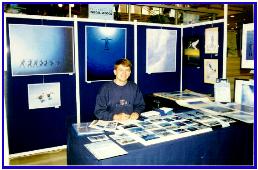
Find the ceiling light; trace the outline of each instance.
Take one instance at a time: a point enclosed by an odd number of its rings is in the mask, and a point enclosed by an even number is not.
[[[232,15],[229,17],[233,18],[236,16]]]
[[[62,4],[58,4],[58,8],[59,6],[60,8],[64,5]]]

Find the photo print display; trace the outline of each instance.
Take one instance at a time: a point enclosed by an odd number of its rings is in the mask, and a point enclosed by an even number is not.
[[[204,83],[205,83],[215,84],[216,82],[217,77],[218,79],[218,59],[204,59]]]
[[[60,93],[60,83],[58,82],[54,83],[46,83],[32,84],[28,84],[28,97],[29,109],[47,108],[52,107],[59,107],[61,106]]]
[[[254,106],[254,83],[253,81],[243,80],[235,80],[235,103],[248,106]]]
[[[254,24],[252,23],[248,24],[243,24],[242,42],[242,51],[241,68],[255,69],[254,68]]]
[[[114,63],[119,59],[126,57],[126,28],[105,27],[87,26],[85,28],[85,59],[86,63],[85,74],[85,78],[86,82],[99,81],[108,81],[114,79],[114,72],[113,74],[114,67]]]
[[[150,74],[151,73],[173,72],[176,72],[176,53],[177,35],[177,31],[175,30],[154,29],[153,29],[146,29],[146,72]]]
[[[200,64],[200,38],[198,37],[189,37],[185,38],[183,42],[184,52],[183,61],[184,65],[193,66],[199,66]]]
[[[217,54],[218,52],[218,27],[214,27],[216,28],[209,28],[205,29],[205,53],[208,54]]]
[[[11,56],[11,60],[12,76],[44,75],[53,74],[70,74],[74,72],[74,46],[73,27],[65,26],[59,26],[37,25],[15,24],[9,24],[10,51]]]

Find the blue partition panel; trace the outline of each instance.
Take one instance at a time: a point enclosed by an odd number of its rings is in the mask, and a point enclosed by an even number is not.
[[[191,37],[199,37],[200,57],[200,64],[199,66],[189,65],[183,65],[183,90],[186,89],[192,90],[198,92],[208,94],[214,94],[214,86],[215,85],[211,84],[204,83],[204,59],[218,59],[218,74],[219,78],[222,78],[223,60],[223,42],[224,24],[222,23],[219,23],[215,24],[211,24],[205,25],[186,28],[183,29],[183,41],[185,41]],[[207,28],[211,28],[214,27],[218,27],[218,35],[219,47],[218,54],[205,54],[205,29]]]
[[[137,73],[138,80],[138,84],[143,94],[143,95],[152,93],[157,92],[167,92],[176,91],[180,90],[180,81],[181,59],[181,29],[177,28],[165,28],[150,26],[138,26],[138,38],[137,36],[138,45],[137,49],[138,49],[137,53],[138,59],[138,75]],[[162,29],[173,30],[177,30],[176,61],[176,72],[175,72],[154,73],[150,74],[146,73],[146,29],[149,29],[147,28],[160,29],[162,32]]]
[[[8,54],[7,66],[8,70],[4,78],[6,82],[5,90],[7,109],[8,110],[7,115],[8,130],[9,148],[10,154],[46,148],[58,146],[66,144],[67,131],[68,125],[76,120],[76,105],[75,82],[75,75],[61,74],[46,75],[20,76],[12,77],[11,70],[10,51]],[[51,108],[33,109],[29,110],[28,101],[28,84],[43,83],[43,82],[47,83],[54,82],[60,82],[61,104],[60,108]],[[7,24],[22,24],[40,25],[63,26],[73,26],[73,22],[63,21],[57,21],[34,19],[11,18],[7,18]],[[10,47],[9,32],[8,25],[7,26],[7,34],[8,47]]]
[[[78,22],[78,35],[79,57],[79,69],[80,77],[79,75],[80,81],[80,108],[81,122],[91,121],[95,119],[94,112],[96,97],[97,94],[100,88],[106,81],[93,81],[90,83],[85,81],[85,30],[85,26],[90,26],[109,27],[124,28],[127,30],[126,33],[126,54],[127,54],[126,58],[130,60],[133,64],[134,60],[134,36],[133,25],[120,24],[98,23],[82,22]],[[134,73],[132,69],[132,73],[129,79],[133,82]],[[106,60],[102,60],[104,61],[101,61],[104,66],[105,64]],[[121,56],[122,59],[125,56]],[[112,72],[113,74],[113,69]]]

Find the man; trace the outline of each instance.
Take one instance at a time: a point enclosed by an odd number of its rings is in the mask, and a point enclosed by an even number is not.
[[[115,63],[114,68],[115,79],[113,81],[105,83],[101,88],[96,98],[96,104],[94,113],[98,119],[105,120],[113,120],[122,121],[131,119],[135,120],[139,118],[140,114],[144,109],[145,105],[143,97],[138,87],[134,82],[128,81],[128,79],[131,73],[131,69],[132,65],[128,59],[120,59]]]

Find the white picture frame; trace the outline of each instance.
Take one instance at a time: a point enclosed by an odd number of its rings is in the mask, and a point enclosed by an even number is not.
[[[218,37],[219,39],[218,32],[218,27],[213,27],[215,28],[209,28],[205,29],[205,53],[208,54],[217,54],[218,52],[218,46],[219,48],[218,41]]]
[[[46,108],[53,107],[57,108],[61,106],[60,91],[60,82],[56,82],[54,83],[46,83],[32,84],[28,84],[28,101],[29,109],[33,109]]]
[[[215,84],[216,82],[217,77],[218,79],[218,59],[204,59],[204,83]]]
[[[254,23],[250,23],[248,24],[243,24],[242,42],[242,53],[241,64],[241,68],[252,69],[254,69]]]

